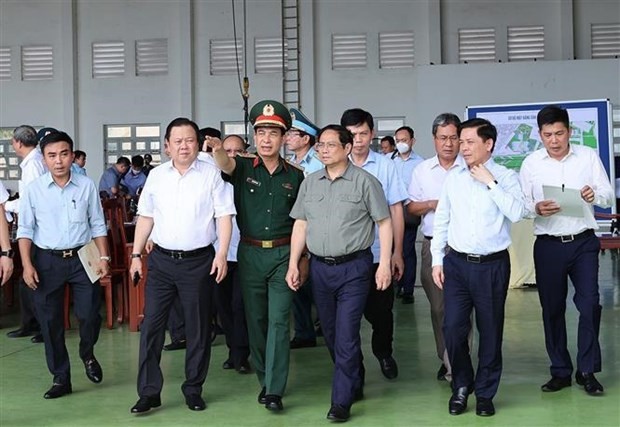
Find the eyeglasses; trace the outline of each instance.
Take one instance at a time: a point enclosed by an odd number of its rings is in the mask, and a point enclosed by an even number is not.
[[[437,137],[435,138],[443,143],[446,143],[448,140],[453,143],[459,142],[458,141],[459,137],[455,135],[449,136],[450,137],[444,135],[444,136]]]
[[[284,134],[287,136],[303,136],[301,131],[295,130],[289,130]]]
[[[329,150],[333,150],[338,147],[342,147],[342,144],[334,142],[320,142],[320,141],[316,143],[314,147],[319,150],[325,148],[323,147],[327,147]]]

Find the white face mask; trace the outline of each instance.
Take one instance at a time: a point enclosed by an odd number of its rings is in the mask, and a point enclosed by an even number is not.
[[[396,142],[396,147],[397,151],[401,154],[404,154],[410,151],[410,148],[408,144],[403,142],[398,142],[397,144]]]

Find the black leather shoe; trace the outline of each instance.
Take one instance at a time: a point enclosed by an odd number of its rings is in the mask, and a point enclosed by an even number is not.
[[[586,373],[576,372],[576,380],[577,384],[583,386],[587,394],[594,395],[600,394],[604,392],[604,388],[598,381],[595,377],[593,373]]]
[[[380,360],[380,367],[383,374],[385,378],[390,379],[395,379],[398,375],[398,367],[396,362],[392,356],[388,357]]]
[[[491,399],[482,398],[478,398],[476,405],[476,414],[479,416],[484,416],[486,417],[495,415],[495,410],[494,405]]]
[[[222,368],[225,370],[229,370],[234,369],[234,365],[232,361],[229,359],[228,359],[224,362],[223,363]]]
[[[156,408],[161,406],[161,401],[159,395],[155,396],[144,396],[140,397],[138,401],[131,409],[131,413],[143,413],[148,411],[152,409],[152,408]]]
[[[295,349],[312,347],[316,347],[317,344],[315,339],[313,340],[297,339],[299,338],[294,337],[290,342],[290,349]]]
[[[30,336],[36,333],[33,331],[28,330],[24,329],[19,329],[17,330],[11,331],[6,334],[10,338],[18,338]]]
[[[31,342],[34,343],[43,343],[44,339],[43,340],[43,335],[40,333],[38,333],[31,337]]]
[[[449,413],[452,415],[460,415],[466,410],[467,406],[468,395],[471,393],[468,387],[461,387],[454,391],[449,401]]]
[[[439,369],[436,376],[438,381],[445,381],[447,380],[445,376],[447,373],[447,369],[445,365],[443,364],[442,364]]]
[[[406,305],[413,304],[415,300],[414,296],[412,295],[407,294],[403,294],[402,299],[402,304]]]
[[[236,369],[238,373],[243,374],[247,374],[251,372],[251,368],[248,361],[244,361],[239,365],[237,369]]]
[[[269,394],[265,396],[265,408],[271,411],[278,412],[283,410],[283,406],[281,396]]]
[[[340,405],[332,405],[330,409],[327,414],[327,419],[332,421],[339,422],[343,422],[347,421],[350,417],[350,410]]]
[[[163,350],[168,351],[172,351],[177,350],[186,349],[186,340],[179,340],[175,341],[172,341],[170,344],[164,345]]]
[[[267,388],[263,387],[260,392],[257,399],[258,403],[263,405],[267,403],[266,398],[266,389]]]
[[[541,386],[541,390],[544,392],[556,392],[564,388],[571,386],[571,377],[560,377],[552,376],[552,378],[546,383]]]
[[[207,406],[205,402],[199,394],[190,394],[185,396],[185,400],[186,404],[190,410],[196,411],[200,411],[205,410]]]
[[[65,395],[72,393],[72,388],[71,384],[55,384],[44,394],[44,399],[54,399],[59,398]]]
[[[103,376],[102,369],[98,361],[93,357],[85,361],[84,360],[85,371],[87,378],[94,383],[98,383],[102,382]]]

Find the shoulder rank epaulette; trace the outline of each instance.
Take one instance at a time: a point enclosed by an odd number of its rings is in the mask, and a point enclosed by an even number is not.
[[[249,158],[253,159],[257,157],[257,155],[252,153],[241,153],[237,155],[245,158]]]
[[[304,168],[298,164],[289,160],[285,159],[285,162],[290,165],[294,167],[303,172],[304,170]]]

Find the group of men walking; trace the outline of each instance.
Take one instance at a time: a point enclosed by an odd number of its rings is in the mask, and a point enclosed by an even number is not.
[[[552,378],[541,389],[548,393],[570,386],[574,369],[567,348],[564,316],[568,276],[576,288],[575,304],[580,313],[576,380],[590,395],[604,392],[594,375],[602,369],[598,333],[601,309],[598,292],[598,243],[592,205],[607,207],[613,202],[613,189],[595,150],[570,144],[568,112],[557,106],[544,107],[537,116],[543,147],[526,158],[519,175],[492,161],[498,131],[485,119],[472,119],[462,123],[456,115],[444,112],[433,121],[432,130],[436,156],[423,161],[413,156],[414,130],[402,127],[397,134],[398,162],[369,149],[375,134],[372,114],[358,108],[345,111],[340,122],[319,129],[297,110],[292,113],[277,101],[265,100],[250,109],[256,154],[229,153],[219,137],[200,139],[198,125],[182,117],[169,123],[164,138],[171,160],[151,171],[140,196],[130,275],[142,275],[142,253],[151,238],[145,301],[145,316],[141,328],[137,402],[130,411],[139,414],[160,406],[163,375],[159,365],[169,311],[177,299],[182,307],[186,338],[185,380],[181,388],[189,410],[205,410],[202,392],[210,361],[212,303],[216,287],[229,273],[229,249],[235,221],[239,229],[236,271],[245,309],[251,361],[259,382],[258,402],[271,411],[282,411],[289,369],[289,346],[310,346],[316,337],[296,333],[314,327],[308,303],[314,299],[328,350],[334,364],[331,404],[326,418],[335,421],[348,421],[353,403],[362,398],[365,378],[360,332],[362,316],[372,325],[371,348],[386,379],[398,377],[398,366],[393,356],[393,321],[394,285],[416,265],[411,236],[419,226],[405,218],[421,217],[422,244],[420,277],[430,305],[437,355],[441,362],[437,377],[451,381],[450,415],[464,413],[470,393],[477,395],[476,414],[489,417],[495,413],[493,401],[501,378],[504,311],[510,273],[510,224],[528,216],[534,218],[536,272]],[[107,274],[107,250],[99,200],[92,180],[70,173],[73,143],[68,135],[55,131],[41,142],[41,151],[48,169],[22,196],[18,236],[24,265],[24,280],[34,297],[54,385],[44,396],[51,399],[72,392],[61,320],[60,284],[70,283],[74,289],[81,338],[80,351],[89,379],[99,383],[104,376],[93,352],[101,321],[98,312],[100,301],[74,253],[93,238],[101,254],[99,273]],[[565,217],[559,204],[544,197],[543,184],[578,189],[583,201],[584,217]],[[469,351],[473,310],[479,335],[478,370],[474,372]],[[291,305],[300,324],[291,342],[289,320]],[[280,154],[285,137],[295,156],[287,161]],[[413,297],[409,285],[403,284],[402,297]],[[60,212],[67,223],[52,220]],[[212,153],[200,153],[203,143]]]

